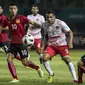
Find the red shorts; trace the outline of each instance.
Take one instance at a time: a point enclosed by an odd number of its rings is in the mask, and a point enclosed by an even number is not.
[[[41,39],[34,39],[34,43],[35,49],[37,49],[41,48]]]
[[[61,57],[66,56],[70,56],[70,53],[68,51],[68,47],[66,46],[50,46],[52,45],[48,46],[47,47],[44,52],[50,55],[50,57],[52,57],[56,55],[57,54],[59,54]]]

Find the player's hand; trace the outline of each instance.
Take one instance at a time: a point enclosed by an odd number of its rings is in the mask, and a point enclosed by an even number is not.
[[[2,31],[2,27],[0,25],[0,34]]]
[[[72,42],[69,42],[68,46],[69,48],[73,48],[73,46]]]
[[[4,30],[5,31],[9,30],[8,26],[4,27],[0,26],[0,31]]]
[[[33,21],[30,21],[29,24],[33,25],[35,28],[38,27],[43,27],[41,25]]]
[[[2,30],[2,26],[0,26],[0,30]]]

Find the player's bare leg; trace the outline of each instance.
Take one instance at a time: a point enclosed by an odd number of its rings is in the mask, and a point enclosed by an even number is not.
[[[49,59],[47,61],[43,62],[43,54],[39,52],[41,52],[41,46],[38,46],[38,49],[36,50],[39,55],[40,65],[41,63],[41,69],[43,64],[45,68],[49,74],[48,81],[46,82],[51,83],[52,81],[52,77],[54,76],[54,72],[52,71],[50,66]],[[48,56],[48,55],[47,54],[47,56]]]
[[[13,63],[14,55],[10,53],[7,54],[8,59],[7,57],[8,67],[13,78],[13,80],[9,83],[18,82],[19,82],[16,71],[16,69]]]
[[[48,80],[47,81],[48,83],[52,83],[52,80],[54,79],[52,79],[54,75],[54,73],[51,68],[49,63],[50,57],[50,55],[48,54],[44,54],[43,57],[43,62],[44,60],[43,64],[45,68],[49,74]]]
[[[43,77],[43,72],[39,66],[34,64],[32,61],[28,61],[27,58],[23,58],[22,60],[22,64],[25,66],[28,66],[34,69],[36,69],[40,77]]]
[[[83,83],[82,79],[83,75],[83,73],[78,65],[78,83]]]
[[[83,73],[85,73],[85,67],[82,61],[80,60],[78,63],[78,83],[83,83],[83,78],[82,80],[83,76]]]
[[[35,49],[38,55],[39,55],[39,60],[41,65],[43,63],[42,56],[43,54],[41,52],[41,44],[39,43],[36,44],[36,40],[34,43],[35,47]]]
[[[30,50],[32,46],[28,46],[27,48],[28,52],[28,58],[27,58],[29,62],[30,58]]]
[[[69,57],[70,56],[64,56],[63,59],[68,66],[73,78],[73,83],[77,83],[78,80],[77,79],[76,72],[74,66]]]

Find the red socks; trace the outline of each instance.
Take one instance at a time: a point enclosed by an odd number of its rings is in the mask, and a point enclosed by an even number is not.
[[[32,61],[27,61],[26,65],[24,66],[28,66],[37,70],[39,69],[39,66],[34,64]]]
[[[8,65],[8,67],[13,78],[18,79],[15,66],[14,65],[12,62],[9,62]]]

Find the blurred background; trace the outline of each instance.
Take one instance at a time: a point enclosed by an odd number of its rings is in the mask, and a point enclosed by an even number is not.
[[[53,10],[56,14],[56,16],[57,18],[65,21],[72,30],[74,34],[73,45],[74,43],[74,48],[85,48],[85,0],[0,0],[0,4],[3,4],[4,8],[4,13],[7,17],[8,15],[8,7],[11,2],[14,2],[18,4],[19,8],[19,13],[24,15],[27,16],[29,14],[31,14],[31,8],[33,4],[37,3],[39,6],[40,11],[39,13],[45,16],[45,12],[49,9]]]

